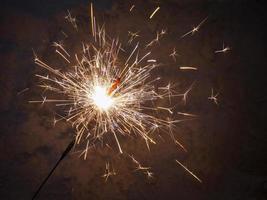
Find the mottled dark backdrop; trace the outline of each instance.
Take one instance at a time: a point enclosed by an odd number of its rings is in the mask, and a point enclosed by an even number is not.
[[[136,156],[140,162],[152,167],[155,177],[149,181],[142,173],[134,172],[134,166],[129,159],[107,149],[91,151],[86,162],[73,153],[63,162],[41,192],[39,199],[69,200],[100,199],[219,199],[241,200],[252,199],[262,200],[267,199],[266,100],[267,102],[266,59],[266,9],[263,5],[264,1],[192,0],[176,0],[148,1],[122,0],[118,1],[96,0],[95,5],[99,19],[106,22],[107,31],[125,40],[128,30],[135,31],[140,30],[140,41],[153,39],[157,31],[167,27],[168,35],[160,44],[160,51],[153,51],[155,57],[166,64],[157,72],[168,81],[177,82],[180,88],[187,88],[195,79],[197,81],[186,106],[180,105],[179,110],[199,114],[198,120],[184,122],[176,128],[175,133],[189,150],[187,154],[164,137],[165,141],[159,140],[157,145],[152,145],[150,153],[146,149],[145,143],[141,140],[122,139],[123,148]],[[38,96],[40,91],[34,85],[36,80],[33,74],[41,71],[33,62],[32,49],[36,49],[42,57],[49,58],[51,43],[56,40],[60,32],[66,25],[64,18],[67,9],[82,19],[86,19],[86,12],[89,8],[89,2],[85,0],[73,0],[57,1],[47,0],[17,1],[1,1],[0,46],[0,161],[0,199],[30,199],[37,187],[59,157],[70,140],[74,130],[67,124],[61,121],[54,128],[52,107],[28,104],[28,100]],[[102,177],[106,161],[111,161],[118,174],[105,183]],[[180,36],[206,17],[210,17],[197,34],[178,40]],[[199,183],[173,161],[177,158],[184,163],[202,179],[203,183]],[[220,92],[218,107],[208,99],[212,87]],[[178,71],[178,65],[198,66],[199,71],[191,73]],[[228,54],[214,54],[215,50],[221,48],[223,41],[232,48]],[[175,64],[169,56],[174,46],[180,55]],[[151,21],[147,20],[149,15],[158,4],[162,8]],[[133,3],[137,6],[130,14],[129,9]],[[20,94],[24,88],[30,89]]]

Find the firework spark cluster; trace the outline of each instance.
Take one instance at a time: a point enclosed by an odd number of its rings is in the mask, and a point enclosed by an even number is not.
[[[128,135],[136,134],[142,137],[148,145],[155,142],[153,139],[153,134],[158,128],[167,129],[174,124],[181,121],[159,116],[160,109],[163,112],[171,109],[163,106],[159,107],[155,106],[156,102],[166,98],[170,98],[181,95],[175,94],[170,85],[166,87],[155,87],[155,83],[160,80],[160,77],[152,78],[151,71],[159,66],[153,58],[148,50],[143,56],[139,56],[139,42],[134,46],[132,50],[128,53],[128,57],[124,60],[120,58],[121,51],[124,51],[118,40],[108,39],[104,27],[97,26],[95,22],[95,18],[92,14],[92,43],[82,45],[82,51],[81,55],[75,54],[73,58],[63,46],[64,45],[56,42],[52,45],[56,48],[56,53],[65,60],[68,66],[74,59],[77,64],[68,67],[67,71],[62,71],[47,64],[35,55],[34,59],[35,63],[48,71],[48,75],[35,75],[40,78],[41,82],[40,86],[46,91],[47,90],[60,94],[64,98],[60,99],[50,99],[45,97],[40,101],[29,101],[32,103],[49,103],[56,103],[56,106],[62,107],[65,111],[64,119],[72,123],[76,130],[76,143],[78,144],[83,140],[87,140],[87,146],[84,152],[86,157],[88,146],[95,143],[96,140],[102,140],[106,134],[112,133],[117,143],[120,152],[123,153],[117,134]],[[67,18],[72,20],[72,25],[74,21],[69,12]],[[74,28],[78,28],[75,22]]]
[[[66,65],[65,70],[62,70],[44,62],[34,52],[34,59],[35,63],[45,69],[47,73],[45,75],[35,74],[40,80],[39,86],[44,89],[44,92],[51,91],[58,95],[53,95],[60,98],[47,98],[45,95],[42,100],[34,100],[29,102],[34,103],[53,103],[58,107],[62,108],[64,112],[55,122],[63,119],[71,123],[76,130],[75,135],[75,140],[76,144],[85,143],[85,147],[81,154],[86,159],[88,149],[98,141],[103,142],[106,136],[111,134],[116,142],[119,152],[124,153],[120,143],[118,135],[130,136],[135,135],[139,136],[146,141],[148,149],[150,143],[156,143],[153,138],[159,130],[168,133],[176,144],[186,152],[186,148],[173,136],[172,130],[176,123],[183,121],[172,118],[175,106],[171,104],[173,98],[180,97],[186,103],[188,93],[192,90],[195,82],[182,94],[177,93],[172,84],[168,83],[162,86],[159,86],[160,77],[153,77],[151,73],[154,69],[160,66],[152,54],[148,49],[160,40],[166,33],[166,31],[157,32],[156,38],[142,46],[136,41],[139,36],[139,32],[134,32],[128,31],[129,37],[127,49],[122,45],[118,39],[111,39],[106,32],[104,26],[99,26],[96,21],[92,4],[91,3],[90,12],[91,23],[90,25],[91,33],[89,43],[82,42],[80,49],[82,50],[71,55],[61,42],[54,42],[53,46],[57,55],[64,60]],[[129,156],[136,165],[136,170],[142,170],[149,178],[153,177],[153,173],[149,171],[150,167],[143,167],[133,156]],[[73,17],[69,11],[65,18],[73,27],[78,32],[78,28],[75,17]],[[208,18],[204,18],[199,25],[179,38],[195,34]],[[107,162],[105,174],[103,176],[106,180],[111,176],[116,174],[114,170],[110,170],[110,166]],[[198,67],[188,66],[180,66],[179,70],[198,70]],[[175,161],[200,182],[202,181],[188,169],[178,161]],[[179,55],[174,47],[173,50],[169,56],[176,62],[176,57]],[[174,114],[192,117],[196,117],[196,115],[188,113],[178,112]],[[217,104],[217,98],[218,94],[214,95],[212,90],[212,94],[208,99],[212,100]],[[223,49],[215,51],[215,53],[224,53],[231,48],[223,46]],[[152,13],[149,18],[150,19],[159,11],[160,7],[157,7]],[[132,12],[136,5],[132,5],[129,11]],[[66,38],[67,36],[66,32],[62,32]]]

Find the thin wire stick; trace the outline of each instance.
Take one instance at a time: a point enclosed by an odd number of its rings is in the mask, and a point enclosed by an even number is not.
[[[40,192],[43,187],[53,173],[54,171],[60,163],[68,154],[73,147],[75,143],[75,140],[72,140],[66,148],[64,152],[62,154],[60,158],[49,173],[43,181],[37,190],[34,194],[32,198],[32,200],[34,200]]]

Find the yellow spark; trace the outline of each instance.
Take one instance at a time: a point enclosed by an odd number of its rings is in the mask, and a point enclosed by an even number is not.
[[[26,88],[22,90],[18,92],[17,91],[17,95],[20,95],[25,92],[29,90],[29,88]]]
[[[144,175],[145,173],[148,179],[153,178],[153,172],[147,170],[144,172]]]
[[[71,23],[73,27],[77,30],[78,30],[78,28],[76,22],[76,18],[71,16],[71,14],[69,10],[67,11],[68,13],[67,17],[66,15],[65,18],[66,20]]]
[[[186,148],[177,140],[174,140],[175,144],[179,146],[186,152],[188,152]]]
[[[172,57],[175,62],[176,62],[176,57],[180,54],[177,53],[175,48],[173,48],[173,50],[171,54],[168,56]]]
[[[116,175],[116,173],[113,168],[111,171],[109,163],[107,161],[106,165],[105,172],[102,176],[104,179],[105,177],[105,183],[107,181],[110,176],[112,176]]]
[[[91,20],[91,30],[94,37],[95,30],[94,29],[94,16],[93,9],[93,5],[91,2],[90,6]]]
[[[184,70],[198,70],[198,68],[194,67],[182,66],[180,67],[179,68],[179,69]]]
[[[130,34],[130,38],[128,42],[130,45],[131,43],[135,38],[139,37],[138,33],[140,32],[138,31],[139,32],[134,32],[128,31],[129,36]]]
[[[223,42],[223,46],[222,49],[214,51],[216,52],[214,53],[225,53],[229,51],[230,49],[230,47],[228,46],[225,47]]]
[[[199,30],[202,25],[207,19],[209,17],[207,17],[199,23],[196,27],[192,27],[194,28],[180,37],[183,38],[188,35],[190,34],[194,35],[193,34]]]
[[[159,7],[157,7],[150,16],[149,18],[152,19],[153,17],[156,13],[156,11],[157,13],[160,8],[161,7]]]
[[[185,166],[183,164],[177,160],[174,160],[182,167],[190,174],[197,180],[201,183],[202,183],[202,180],[200,179],[191,171]]]
[[[184,116],[197,117],[197,115],[189,113],[179,112],[177,112],[177,114],[184,115]]]
[[[130,12],[134,9],[135,5],[132,5],[129,11],[130,11]]]
[[[213,101],[214,103],[218,105],[218,99],[217,98],[219,94],[220,93],[214,94],[213,87],[211,90],[211,96],[207,98]]]

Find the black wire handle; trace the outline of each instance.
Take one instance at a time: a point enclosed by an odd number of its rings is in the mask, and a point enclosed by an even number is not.
[[[32,198],[32,200],[34,200],[37,196],[45,184],[53,173],[54,171],[63,159],[66,157],[73,147],[75,143],[75,140],[72,140],[66,148],[64,152],[62,154],[60,158],[52,169],[43,181],[37,190],[34,194]]]

